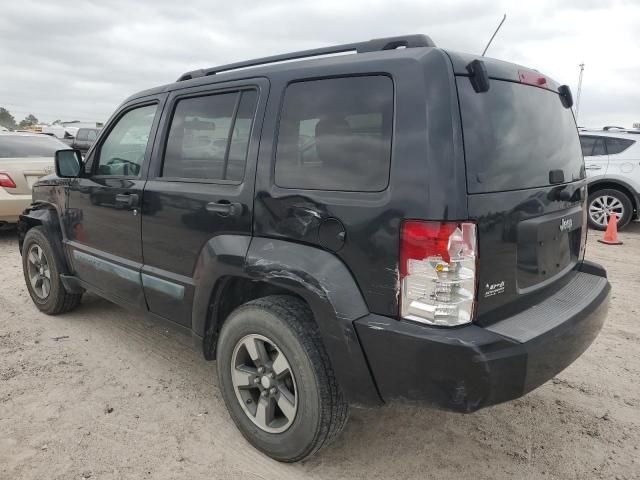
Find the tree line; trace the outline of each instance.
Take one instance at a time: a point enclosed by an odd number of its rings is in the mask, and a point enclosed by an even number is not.
[[[18,123],[16,121],[13,115],[4,107],[0,107],[0,126],[4,127],[11,130],[20,129],[25,129],[39,124],[41,122],[31,113]],[[62,121],[58,119],[51,124],[55,125],[62,125]]]

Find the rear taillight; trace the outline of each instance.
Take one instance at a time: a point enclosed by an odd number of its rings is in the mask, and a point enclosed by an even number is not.
[[[401,231],[400,267],[401,283],[401,318],[436,326],[456,326],[469,323],[473,320],[475,302],[477,245],[475,224],[468,222],[448,222],[404,221]]]
[[[0,173],[0,187],[11,188],[16,188],[16,185],[12,178],[9,175],[5,173]]]

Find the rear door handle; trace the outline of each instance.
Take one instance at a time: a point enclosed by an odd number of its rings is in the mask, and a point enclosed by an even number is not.
[[[115,199],[116,203],[130,207],[133,207],[138,205],[139,196],[137,194],[125,193],[123,194],[116,194]]]
[[[218,202],[209,202],[206,206],[206,210],[211,213],[216,213],[221,216],[226,217],[234,217],[241,216],[244,210],[244,206],[241,203],[222,201]]]
[[[587,170],[598,170],[602,169],[602,167],[597,165],[589,165],[584,168]]]

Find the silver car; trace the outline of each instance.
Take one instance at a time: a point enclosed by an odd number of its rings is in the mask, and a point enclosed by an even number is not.
[[[618,219],[618,229],[623,228],[632,220],[637,219],[640,205],[640,130],[628,130],[615,127],[606,127],[600,130],[580,129],[580,138],[588,181],[588,219],[590,227],[600,230],[605,230],[611,214],[616,214]]]

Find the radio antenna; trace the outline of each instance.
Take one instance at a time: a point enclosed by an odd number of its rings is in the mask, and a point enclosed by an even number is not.
[[[484,50],[482,54],[483,58],[484,57],[486,52],[488,49],[494,38],[506,19],[506,14],[504,14],[502,19],[498,26],[491,37]]]

